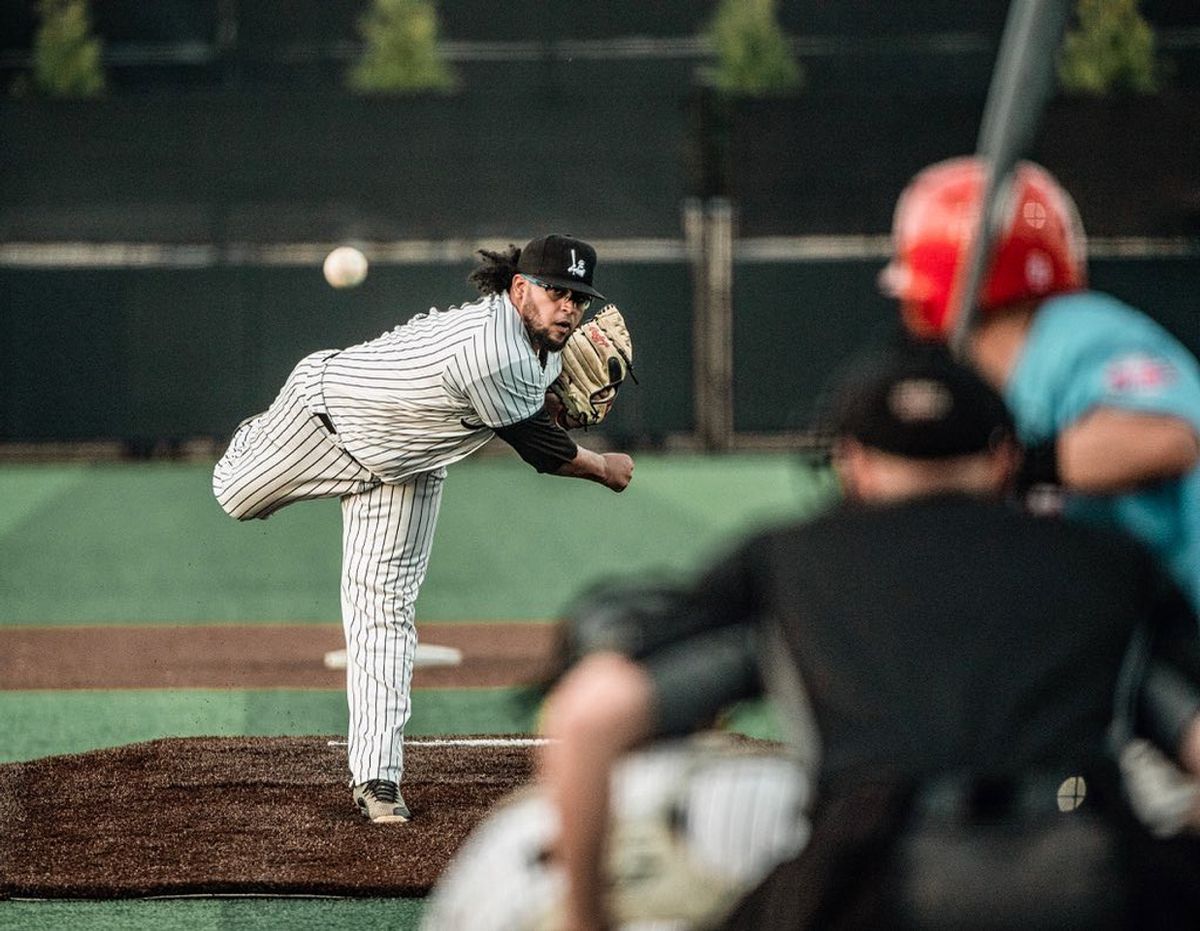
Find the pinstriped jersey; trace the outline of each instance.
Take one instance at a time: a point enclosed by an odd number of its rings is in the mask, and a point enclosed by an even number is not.
[[[712,926],[780,862],[796,855],[808,841],[810,830],[806,812],[811,796],[809,779],[786,755],[752,751],[704,734],[686,741],[661,742],[623,757],[614,770],[610,784],[610,834],[607,882],[615,926],[660,931]],[[561,829],[556,809],[544,791],[526,789],[499,803],[473,831],[439,879],[422,915],[421,931],[496,931],[559,926],[566,881],[560,865],[547,855]]]
[[[545,404],[545,391],[561,371],[561,356],[549,353],[543,366],[532,346],[521,317],[506,293],[489,295],[462,306],[420,314],[375,339],[346,349],[327,360],[322,383],[323,400],[345,449],[385,482],[401,482],[416,474],[456,462],[482,447],[494,434],[494,430],[534,416]]]

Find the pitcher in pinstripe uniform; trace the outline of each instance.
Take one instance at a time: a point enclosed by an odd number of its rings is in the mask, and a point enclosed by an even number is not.
[[[399,789],[403,771],[403,731],[410,714],[410,689],[415,646],[414,606],[427,566],[447,466],[473,453],[498,434],[539,472],[591,480],[620,493],[632,479],[633,459],[622,453],[597,453],[576,444],[546,413],[546,390],[562,370],[559,354],[597,292],[592,285],[597,253],[587,242],[552,234],[500,252],[480,251],[484,261],[469,277],[483,297],[462,306],[420,314],[376,339],[346,349],[318,351],[299,361],[268,410],[241,423],[213,473],[213,490],[224,511],[239,520],[262,518],[295,501],[334,497],[341,499],[343,522],[342,614],[348,654],[349,762],[354,801],[365,817],[375,822],[406,822],[411,816]]]

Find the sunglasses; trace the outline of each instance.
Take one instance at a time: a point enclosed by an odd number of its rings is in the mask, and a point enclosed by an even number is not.
[[[541,288],[554,300],[568,299],[571,303],[581,311],[585,311],[589,308],[592,298],[588,295],[583,294],[558,286],[549,284],[535,277],[523,275],[527,280]]]

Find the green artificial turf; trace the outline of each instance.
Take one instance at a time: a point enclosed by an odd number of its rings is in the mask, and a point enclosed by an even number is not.
[[[86,901],[0,902],[0,929],[15,931],[59,931],[63,929],[86,929],[94,931],[268,931],[311,929],[334,931],[366,931],[371,928],[392,931],[416,931],[425,900],[415,899],[218,899],[143,901]]]
[[[90,750],[171,736],[343,735],[348,724],[343,691],[156,689],[116,691],[0,691],[1,763]],[[413,700],[413,714],[405,733],[411,736],[469,733],[524,733],[532,729],[534,702],[524,700],[528,691],[515,689],[416,690]]]
[[[171,623],[337,622],[340,520],[336,501],[309,502],[284,511],[265,522],[237,523],[224,516],[211,497],[207,464],[0,466],[0,625]],[[829,498],[830,482],[787,456],[683,456],[639,455],[634,484],[620,497],[594,485],[537,476],[521,463],[502,457],[471,460],[450,469],[429,576],[418,604],[418,620],[530,620],[550,618],[582,587],[609,576],[690,572],[750,527],[813,510]],[[172,736],[343,734],[346,716],[341,690],[0,691],[0,762],[11,762]],[[77,902],[0,902],[0,929],[229,929],[234,928],[417,929],[423,900],[221,899],[216,900]],[[408,734],[517,733],[532,729],[532,704],[521,689],[418,690]],[[775,735],[769,709],[751,704],[734,713],[731,726],[756,737]]]
[[[339,616],[340,515],[337,501],[303,502],[264,520],[240,524],[225,516],[211,495],[208,464],[153,463],[91,466],[3,466],[0,475],[0,624],[160,623],[289,621],[336,622]],[[651,572],[687,573],[750,526],[816,508],[828,489],[828,482],[787,455],[722,456],[639,456],[633,484],[620,496],[591,483],[540,476],[510,456],[475,458],[450,468],[428,576],[417,605],[418,620],[533,620],[554,617],[577,590],[601,578]]]

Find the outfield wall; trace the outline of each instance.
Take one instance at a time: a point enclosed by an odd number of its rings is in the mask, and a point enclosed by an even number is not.
[[[732,410],[718,418],[738,435],[789,432],[805,424],[819,388],[848,354],[890,327],[893,314],[875,289],[895,197],[912,172],[931,161],[972,150],[982,95],[897,92],[867,97],[827,93],[731,104],[699,89],[639,97],[601,84],[571,94],[505,87],[441,97],[366,99],[338,93],[136,95],[96,101],[0,100],[4,168],[0,178],[0,441],[122,440],[142,449],[161,440],[225,436],[239,420],[268,403],[291,364],[307,351],[368,339],[430,306],[466,301],[473,248],[523,241],[543,230],[566,231],[598,243],[601,287],[630,315],[641,386],[631,386],[601,432],[624,444],[710,434],[698,416],[694,354],[698,331],[697,247],[684,213],[697,197],[731,205],[732,263]],[[1200,94],[1175,91],[1150,97],[1052,101],[1033,151],[1078,197],[1085,226],[1096,239],[1094,281],[1141,305],[1200,351],[1195,295],[1200,283]],[[320,279],[320,259],[335,243],[360,242],[373,262],[364,287],[335,293]]]
[[[0,324],[5,360],[0,369],[0,439],[10,441],[124,439],[139,445],[165,439],[226,435],[240,419],[268,404],[292,364],[305,352],[369,339],[431,305],[469,298],[468,262],[375,264],[364,286],[341,293],[326,286],[317,264],[178,268],[0,269],[0,291],[8,300]],[[806,424],[819,388],[850,353],[887,337],[894,324],[893,308],[874,288],[883,257],[770,257],[761,246],[734,264],[733,417],[737,433],[769,433],[798,430]],[[691,341],[692,286],[689,266],[682,257],[651,262],[617,261],[603,266],[603,288],[625,307],[635,337],[638,384],[628,386],[601,434],[619,443],[659,443],[694,430]],[[1200,354],[1200,319],[1196,304],[1200,254],[1184,253],[1176,256],[1099,258],[1092,262],[1093,283],[1145,307]]]

